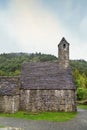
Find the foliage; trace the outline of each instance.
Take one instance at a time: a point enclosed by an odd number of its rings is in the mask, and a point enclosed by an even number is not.
[[[77,98],[78,100],[82,100],[87,99],[87,89],[82,88],[78,88],[77,91]]]
[[[21,66],[22,63],[25,62],[32,62],[39,61],[37,62],[42,61],[42,62],[49,61],[54,61],[58,59],[54,56],[52,55],[43,54],[39,53],[35,53],[34,55],[34,53],[30,54],[26,53],[14,53],[4,54],[6,53],[0,55],[0,76],[16,76],[20,74]]]
[[[77,100],[83,100],[87,99],[87,62],[83,60],[74,60],[70,61],[70,64],[72,69],[72,73],[75,84],[77,91],[76,90],[77,94]]]
[[[77,113],[75,112],[48,112],[34,113],[30,113],[26,112],[28,113],[24,112],[18,112],[14,114],[5,114],[1,113],[0,116],[10,117],[21,118],[32,120],[44,120],[53,121],[62,122],[67,121],[75,117]]]
[[[70,65],[72,69],[73,70],[77,69],[81,75],[82,74],[84,73],[87,77],[87,62],[84,60],[70,60]]]

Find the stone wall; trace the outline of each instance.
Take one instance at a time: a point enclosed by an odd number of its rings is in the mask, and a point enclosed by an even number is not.
[[[18,111],[19,109],[19,95],[15,95],[17,96],[0,96],[0,112],[9,113],[14,113]]]
[[[65,112],[70,111],[76,111],[76,102],[75,91],[73,90],[21,90],[20,93],[21,97],[20,95],[20,110],[28,111],[32,112],[45,111],[67,111]]]
[[[76,101],[75,90],[27,90],[21,89],[20,91],[20,78],[18,77],[0,77],[0,112],[10,113],[14,113],[18,111],[19,110],[30,111],[30,112],[47,111],[76,111]]]
[[[4,76],[0,76],[0,112],[11,113],[13,113],[19,110],[19,93],[20,95],[19,89],[20,85],[20,81],[19,77],[12,77]]]

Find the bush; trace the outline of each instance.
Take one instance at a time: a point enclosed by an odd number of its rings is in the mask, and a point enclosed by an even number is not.
[[[83,88],[78,88],[77,91],[77,100],[83,100],[87,99],[87,89]]]

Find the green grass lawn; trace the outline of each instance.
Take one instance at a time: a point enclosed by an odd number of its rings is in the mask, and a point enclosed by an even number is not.
[[[87,110],[87,105],[78,105],[78,108],[85,109]]]
[[[48,112],[34,113],[20,112],[18,112],[14,114],[5,114],[1,113],[0,116],[9,117],[21,118],[25,119],[34,120],[45,120],[49,121],[62,122],[70,120],[76,116],[78,114],[75,112]]]

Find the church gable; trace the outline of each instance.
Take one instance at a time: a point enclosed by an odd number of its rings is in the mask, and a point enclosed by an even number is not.
[[[69,67],[69,43],[63,38],[59,44],[58,47],[58,53],[59,57],[58,58],[58,62],[42,62],[24,63],[22,66],[20,79],[21,83],[21,94],[20,106],[21,110],[25,110],[34,112],[41,111],[76,111],[76,101],[75,88],[72,77],[71,70]]]

